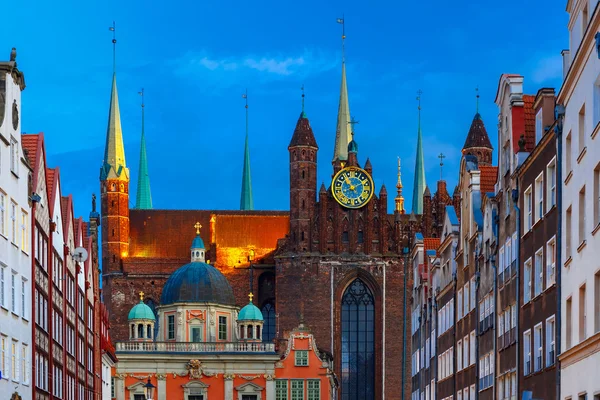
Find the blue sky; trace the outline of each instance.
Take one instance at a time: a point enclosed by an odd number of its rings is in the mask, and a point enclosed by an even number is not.
[[[10,17],[4,21],[0,44],[6,60],[12,46],[18,47],[18,63],[26,78],[22,115],[24,132],[45,132],[50,167],[60,166],[64,193],[74,194],[76,215],[88,216],[91,192],[97,193],[106,129],[112,67],[112,36],[108,28],[115,19],[117,26],[117,74],[127,162],[132,174],[131,193],[136,191],[141,119],[139,89],[146,88],[146,129],[150,177],[155,208],[239,209],[245,121],[242,94],[248,87],[250,107],[250,137],[254,204],[257,209],[288,209],[288,145],[301,108],[301,85],[306,87],[306,110],[319,145],[319,182],[330,180],[340,80],[341,27],[335,20],[345,14],[347,70],[351,112],[360,123],[355,130],[361,164],[370,156],[376,185],[387,184],[392,205],[396,173],[396,156],[402,157],[405,197],[410,207],[417,131],[417,90],[422,88],[422,116],[427,182],[432,188],[440,175],[438,153],[446,154],[444,174],[451,192],[457,181],[460,152],[475,111],[475,87],[480,87],[480,110],[494,146],[496,142],[497,109],[493,101],[501,73],[518,73],[525,76],[525,91],[533,94],[541,87],[559,87],[561,76],[560,51],[568,46],[566,0],[447,1],[409,2],[320,1],[286,2],[268,0],[263,2],[127,1],[109,0],[98,6],[77,1],[42,2],[36,1],[13,2]]]

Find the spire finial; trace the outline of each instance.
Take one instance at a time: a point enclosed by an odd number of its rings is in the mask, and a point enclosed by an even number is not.
[[[116,73],[116,42],[117,44],[116,35],[116,28],[115,21],[113,21],[113,23],[111,27],[109,27],[109,30],[113,32],[113,37],[112,41],[113,45],[113,73]]]
[[[479,91],[479,87],[477,86],[475,90],[476,92],[476,113],[478,113],[479,107],[479,97],[480,99]]]
[[[441,152],[438,156],[438,157],[440,160],[440,180],[443,180],[443,164],[444,166],[443,159],[447,157],[442,153]]]
[[[302,95],[302,112],[304,115],[305,109],[305,90],[304,85],[303,83],[301,87]]]
[[[419,126],[420,128],[421,110],[421,96],[423,92],[420,88],[417,92],[417,96],[416,98],[418,102],[418,118]]]
[[[139,292],[140,302],[143,302],[144,297],[145,293],[142,291]]]
[[[254,296],[252,292],[250,292],[248,296],[249,298],[250,303],[254,302],[253,301],[253,298]]]
[[[196,234],[198,235],[200,234],[200,230],[202,227],[202,225],[198,222],[196,222],[194,226],[194,227],[196,230]]]
[[[404,203],[404,199],[402,195],[402,190],[403,186],[401,180],[401,160],[399,156],[398,159],[398,172],[397,176],[398,178],[396,188],[397,186],[397,194],[395,200],[395,211],[401,214],[405,214]]]
[[[347,123],[350,125],[351,133],[352,139],[354,135],[354,125],[359,124],[359,121],[358,121],[352,116],[349,122]]]
[[[337,21],[337,23],[342,24],[342,63],[345,63],[345,37],[346,39],[345,32],[345,22],[344,13],[342,17],[343,18],[338,18]]]
[[[398,162],[398,171],[397,176],[398,180],[397,181],[397,185],[396,185],[399,190],[399,194],[401,194],[401,190],[403,187],[401,180],[401,159],[399,156],[397,160]]]

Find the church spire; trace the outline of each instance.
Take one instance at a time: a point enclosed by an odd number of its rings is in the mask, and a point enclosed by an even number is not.
[[[403,185],[401,179],[401,160],[399,156],[398,159],[398,167],[397,182],[396,186],[397,190],[397,194],[395,198],[395,211],[401,214],[405,213],[404,203],[404,199],[402,193]]]
[[[101,179],[104,180],[108,178],[125,179],[129,179],[129,172],[126,166],[125,155],[121,125],[116,78],[115,59],[116,48],[115,27],[114,23],[110,29],[113,33],[113,72],[109,114],[103,165],[101,169]]]
[[[417,98],[418,102],[418,129],[417,146],[415,168],[415,174],[413,191],[412,212],[416,214],[423,214],[423,195],[425,191],[426,183],[425,176],[424,161],[422,140],[421,121],[421,97],[422,91],[419,89]]]
[[[351,124],[347,86],[346,79],[345,54],[344,41],[345,43],[345,31],[344,18],[338,18],[336,22],[342,24],[342,74],[337,122],[333,161],[339,160],[343,161],[348,158],[348,146],[352,138],[352,128]]]
[[[140,156],[138,182],[137,186],[136,209],[152,209],[152,202],[148,169],[145,138],[144,123],[144,112],[145,108],[144,99],[144,88],[139,93],[142,97],[142,101],[141,105],[142,111],[142,124],[141,135]]]
[[[246,102],[245,106],[246,112],[246,131],[243,168],[242,185],[240,205],[240,210],[254,210],[253,201],[251,180],[250,161],[249,148],[248,125],[248,105],[247,90],[242,96]]]

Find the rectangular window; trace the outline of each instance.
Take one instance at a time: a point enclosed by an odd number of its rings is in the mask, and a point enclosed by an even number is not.
[[[585,284],[579,288],[579,343],[586,339],[587,336],[586,333],[586,286]]]
[[[15,174],[18,175],[18,168],[19,148],[19,144],[17,140],[11,137],[10,148],[11,151],[10,166],[11,171]]]
[[[17,313],[16,304],[16,274],[13,273],[11,276],[11,310],[13,313]]]
[[[523,335],[523,361],[524,375],[528,375],[532,372],[531,365],[531,331],[527,330]]]
[[[540,141],[544,133],[543,131],[542,114],[542,109],[541,109],[537,112],[535,122],[536,122],[535,129],[536,141],[536,145]]]
[[[14,380],[18,380],[17,369],[18,362],[17,357],[17,342],[13,340],[11,348],[11,369],[10,373],[12,373],[12,379]],[[8,373],[7,376],[11,376]]]
[[[463,316],[463,292],[462,288],[458,290],[457,305],[457,314],[458,312],[457,320],[460,320]]]
[[[470,334],[470,344],[469,342],[470,348],[470,365],[476,364],[475,363],[475,359],[476,355],[475,348],[476,344],[475,331],[473,330]]]
[[[546,169],[546,178],[548,182],[546,189],[546,210],[547,212],[556,205],[556,159],[553,159],[548,165]]]
[[[578,235],[579,245],[580,245],[584,242],[585,238],[585,221],[586,217],[585,212],[585,184],[579,192],[579,202],[578,206],[579,218],[579,237]]]
[[[6,307],[5,298],[5,269],[7,269],[3,266],[0,266],[0,306],[5,307]]]
[[[539,295],[543,290],[542,286],[543,270],[542,266],[543,264],[543,250],[539,249],[535,254],[534,287],[534,296]]]
[[[303,380],[299,380],[293,379],[295,380],[291,380],[291,400],[304,400],[304,382]]]
[[[8,373],[8,364],[7,366],[8,361],[7,350],[8,352],[7,343],[7,339],[5,336],[1,336],[0,339],[0,368]],[[7,377],[8,379],[8,374]]]
[[[534,365],[535,371],[540,371],[542,368],[542,356],[543,352],[542,337],[542,325],[540,322],[534,329],[534,341],[533,345],[534,355]]]
[[[461,371],[463,368],[462,364],[463,358],[463,347],[462,340],[458,340],[457,345],[457,371]]]
[[[573,168],[572,165],[572,151],[573,153],[572,144],[572,135],[570,131],[566,136],[565,141],[565,178],[571,173]]]
[[[555,271],[556,273],[556,240],[557,239],[553,238],[547,242],[546,249],[546,288],[550,287],[551,285],[555,284],[556,280]]]
[[[28,252],[28,235],[27,231],[28,221],[28,214],[23,210],[21,210],[21,223],[20,227],[21,233],[21,248],[23,252]]]
[[[586,128],[585,123],[585,103],[580,110],[579,113],[578,135],[578,139],[579,155],[584,150],[585,146],[585,132]]]
[[[308,381],[307,379],[307,400],[320,400],[320,380],[313,379],[309,379]]]
[[[296,350],[295,353],[295,366],[308,366],[308,351],[302,350]]]
[[[464,311],[463,315],[466,316],[468,315],[470,309],[470,305],[469,303],[470,299],[469,294],[470,293],[469,286],[469,282],[466,282],[464,288]]]
[[[535,181],[535,200],[536,198],[535,207],[536,207],[535,214],[535,222],[543,218],[544,212],[544,187],[543,172],[538,175]]]
[[[219,316],[219,340],[227,340],[227,318],[224,316]]]
[[[555,320],[554,316],[553,316],[546,320],[546,366],[550,366],[554,364],[555,360]]]
[[[597,272],[594,277],[594,325],[595,329],[594,330],[595,333],[600,332],[600,272]]]
[[[288,400],[288,381],[284,379],[276,379],[276,400]]]
[[[532,225],[533,204],[532,193],[532,187],[530,186],[526,189],[525,194],[525,205],[524,224],[525,232],[529,231],[531,229]]]
[[[531,286],[532,270],[531,259],[528,259],[525,263],[524,289],[524,303],[530,302],[531,298]]]
[[[6,236],[6,194],[0,191],[0,235]]]
[[[572,345],[572,329],[573,331],[572,324],[572,297],[569,297],[566,301],[566,348],[568,349],[573,346]]]
[[[470,306],[471,306],[470,310],[474,310],[476,305],[476,290],[475,277],[472,277],[471,279],[470,290]]]
[[[572,234],[568,234],[570,235],[564,235],[566,236],[565,241],[566,259],[568,259],[572,257]],[[566,215],[565,219],[566,223],[565,229],[566,227],[566,232],[572,232],[572,206],[569,206],[566,211]]]
[[[175,317],[174,315],[170,315],[167,317],[168,321],[168,337],[167,335],[168,340],[172,340],[175,339]]]
[[[18,245],[17,238],[18,240],[17,231],[17,207],[16,203],[12,202],[11,203],[11,216],[10,214],[11,223],[10,221],[11,227],[11,239],[12,243]]]
[[[469,337],[468,335],[464,337],[463,342],[463,368],[467,368],[469,365]]]
[[[470,391],[470,398],[471,400],[475,400],[475,385],[471,385],[469,389]]]

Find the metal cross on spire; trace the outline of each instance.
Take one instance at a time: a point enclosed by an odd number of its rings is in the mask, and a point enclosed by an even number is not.
[[[342,62],[345,63],[345,37],[346,39],[345,32],[345,18],[343,14],[342,18],[337,18],[337,23],[342,24]]]
[[[351,131],[352,137],[354,134],[354,125],[359,124],[359,121],[355,120],[356,119],[352,116],[350,121],[348,123],[351,127]]]
[[[302,95],[302,112],[304,115],[305,107],[305,90],[304,85],[303,83],[301,87]]]
[[[447,157],[442,153],[441,152],[438,156],[438,157],[440,160],[440,180],[443,180],[443,164],[444,166],[443,159]]]
[[[479,97],[480,99],[479,91],[479,87],[477,86],[475,90],[476,92],[476,111],[478,114],[479,106]]]
[[[115,21],[113,21],[113,24],[110,28],[109,26],[109,30],[113,32],[113,37],[112,41],[113,45],[113,73],[117,72],[116,71],[116,42],[117,44],[116,35],[116,28]]]

